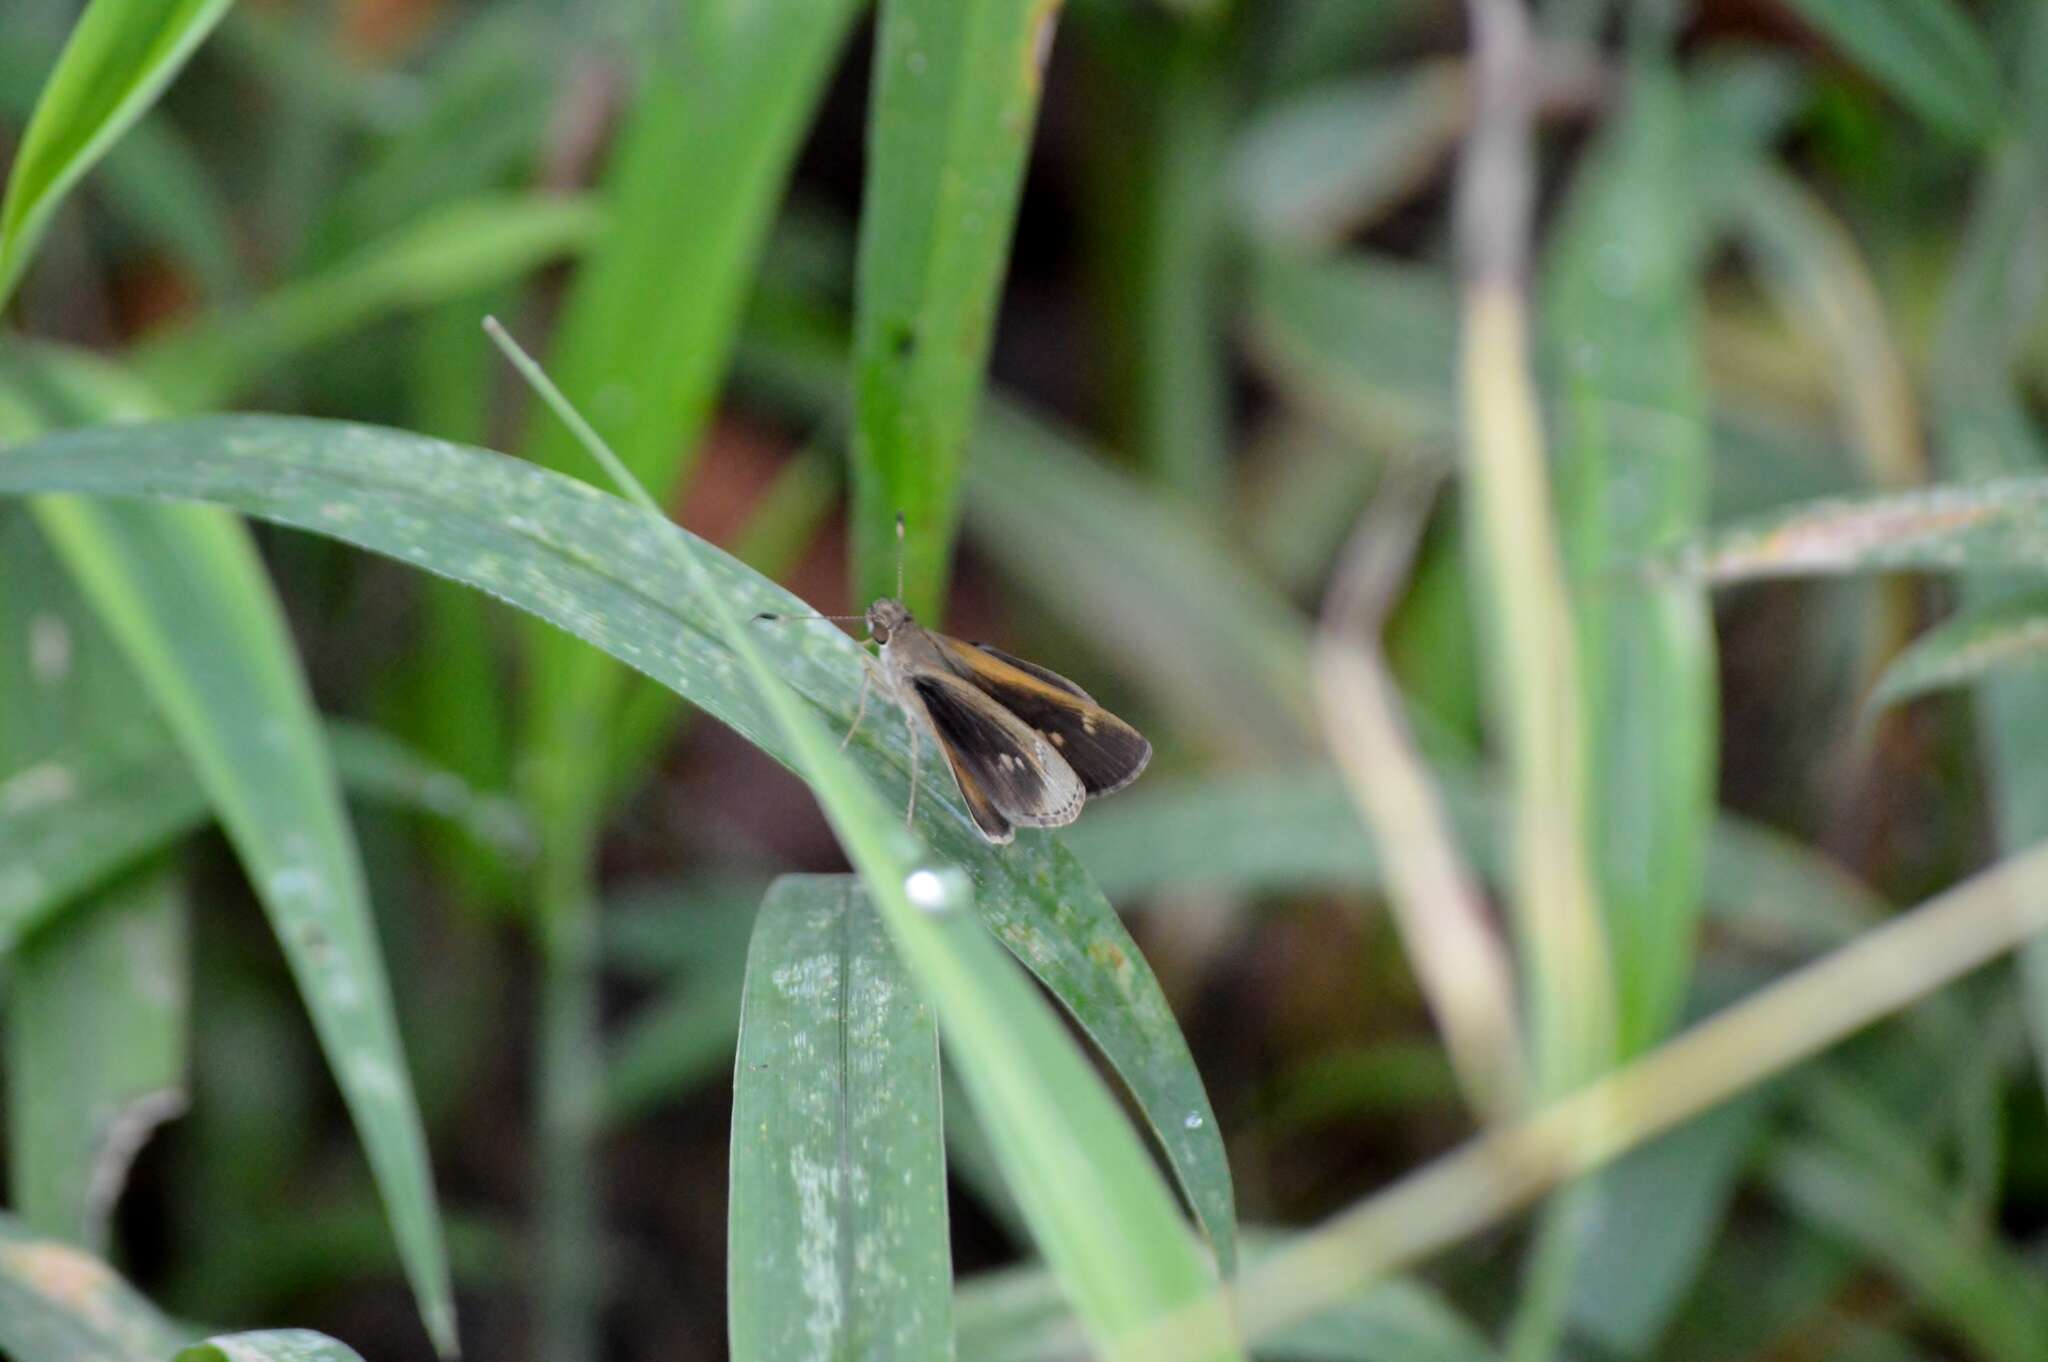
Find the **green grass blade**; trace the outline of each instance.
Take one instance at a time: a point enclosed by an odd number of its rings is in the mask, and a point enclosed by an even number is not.
[[[1978,681],[2001,669],[2038,666],[2048,645],[2048,593],[2033,591],[2002,598],[1965,610],[1919,638],[1888,665],[1868,698],[1867,711],[1872,714],[1920,697]]]
[[[308,1329],[279,1329],[215,1336],[178,1352],[172,1362],[363,1362],[358,1353],[333,1338]]]
[[[458,578],[559,625],[682,694],[786,764],[796,758],[748,684],[668,542],[633,509],[582,485],[508,459],[394,431],[292,418],[220,417],[178,424],[68,433],[0,454],[0,491],[61,490],[207,500],[358,545]],[[976,880],[976,908],[997,936],[1045,981],[1119,1071],[1145,1113],[1224,1262],[1231,1260],[1233,1232],[1229,1178],[1213,1113],[1156,980],[1101,895],[1055,838],[1026,834],[1000,854],[980,839],[953,791],[928,780],[919,798],[929,845]],[[857,644],[830,626],[755,631],[778,674],[843,728],[852,719],[863,665]],[[804,603],[703,545],[723,601],[739,613],[801,613]],[[865,725],[853,753],[898,809],[907,795],[907,749],[898,725]]]
[[[1947,483],[1906,493],[1825,499],[1742,519],[1693,538],[1674,551],[1647,564],[1650,571],[1681,573],[1716,585],[1770,579],[1911,570],[1957,573],[1980,571],[2039,571],[2048,567],[2048,475],[2012,475],[1976,481]]]
[[[138,873],[29,939],[11,958],[6,1037],[12,1205],[28,1226],[105,1253],[112,1214],[132,1160],[159,1124],[181,1113],[186,1104],[189,984],[186,899],[176,874],[158,866]]]
[[[230,0],[93,0],[79,19],[23,133],[0,205],[0,308],[5,306],[61,199],[150,106],[229,8]]]
[[[101,1260],[59,1241],[36,1236],[12,1217],[0,1212],[0,1351],[20,1362],[162,1362],[189,1341],[188,1337]]]
[[[120,505],[72,499],[38,501],[38,520],[116,637],[178,738],[270,916],[377,1177],[427,1328],[444,1355],[455,1349],[452,1295],[424,1137],[395,1022],[360,864],[319,725],[282,615],[245,526],[212,508]]]
[[[594,203],[574,197],[507,194],[484,196],[438,205],[415,221],[322,272],[288,284],[257,300],[177,322],[140,342],[130,360],[147,384],[186,410],[200,410],[232,400],[268,372],[314,346],[344,336],[390,314],[469,296],[487,286],[523,277],[552,259],[584,249],[595,238],[602,221]]]
[[[1079,10],[1079,34],[1097,58],[1086,214],[1092,221],[1092,324],[1104,331],[1110,363],[1091,386],[1110,416],[1116,444],[1133,456],[1152,484],[1208,515],[1222,511],[1232,475],[1228,376],[1223,314],[1230,245],[1224,217],[1224,186],[1215,170],[1225,156],[1236,91],[1236,26],[1228,22],[1159,25],[1154,15],[1119,6]]]
[[[1697,279],[1706,245],[1691,175],[1693,119],[1675,72],[1660,58],[1649,58],[1632,75],[1626,115],[1603,135],[1575,187],[1553,261],[1544,319],[1567,366],[1556,463],[1581,656],[1581,684],[1590,748],[1587,777],[1593,862],[1607,925],[1621,1054],[1634,1054],[1662,1035],[1676,1017],[1691,969],[1704,843],[1715,808],[1718,699],[1712,628],[1702,590],[1676,581],[1633,590],[1615,585],[1614,568],[1704,523],[1710,480]]]
[[[850,877],[786,877],[775,882],[761,908],[747,962],[733,1103],[728,1243],[728,1332],[733,1356],[775,1362],[819,1357],[950,1361],[952,1281],[936,1025],[857,882]]]
[[[2004,117],[1999,66],[1990,46],[1963,9],[1948,0],[1890,0],[1874,7],[1851,0],[1792,0],[1790,6],[1879,79],[1920,116],[1958,138],[1974,142],[1987,141]]]
[[[958,519],[959,482],[1004,272],[1057,6],[1044,0],[883,0],[880,10],[855,293],[853,523],[857,603],[897,594],[895,516],[905,515],[908,531],[903,553],[907,601],[918,618],[937,623]]]

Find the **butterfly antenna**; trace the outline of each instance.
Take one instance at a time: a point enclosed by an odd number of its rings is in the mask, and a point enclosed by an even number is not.
[[[895,519],[896,545],[896,598],[900,600],[904,598],[905,578],[905,545],[906,537],[904,512],[898,510]]]
[[[866,615],[833,616],[821,614],[783,614],[772,612],[761,612],[753,616],[754,621],[794,622],[798,621],[821,620],[836,622],[857,622],[866,620]]]

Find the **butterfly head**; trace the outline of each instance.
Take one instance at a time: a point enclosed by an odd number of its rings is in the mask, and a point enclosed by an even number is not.
[[[866,625],[871,637],[878,643],[887,645],[892,634],[912,622],[912,617],[906,606],[899,600],[885,597],[875,601],[868,610],[865,617]]]

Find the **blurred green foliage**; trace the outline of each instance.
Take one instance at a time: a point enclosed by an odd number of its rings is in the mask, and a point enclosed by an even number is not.
[[[1474,371],[1455,170],[1482,97],[1465,10],[1451,1],[811,0],[8,1],[0,33],[0,911],[0,1355],[44,1359],[427,1357],[501,1357],[677,1357],[1130,1358],[1245,1259],[1248,1310],[1291,1308],[1248,1352],[1273,1359],[2046,1357],[2048,950],[1958,986],[1930,960],[1915,1008],[1673,1130],[1627,1127],[1618,1158],[1497,1238],[1400,1230],[1365,1256],[1417,1272],[1358,1289],[1259,1273],[1346,1242],[1342,1210],[1484,1225],[1551,1190],[1551,1173],[1449,1205],[1396,1180],[1474,1130],[1432,1025],[1449,1005],[1381,906],[1400,886],[1319,719],[1317,656],[1342,640],[1357,524],[1408,486],[1431,487],[1416,560],[1377,582],[1406,731],[1518,973],[1523,1032],[1561,999],[1611,997],[1617,1063],[1879,930],[1894,913],[2048,830],[2042,574],[2048,546],[2048,8],[2029,0],[1543,1],[1522,66],[1537,195],[1523,305],[1548,479],[1527,511],[1554,533],[1585,740],[1577,752],[1596,977],[1566,977],[1517,910],[1516,803],[1535,787],[1504,758],[1512,630],[1482,581],[1471,411],[1504,374]],[[896,836],[913,753],[893,706],[875,704],[840,760],[818,744],[852,722],[863,664],[827,624],[729,627],[725,613],[856,610],[894,585],[896,513],[910,524],[905,593],[924,618],[1052,664],[1148,732],[1156,769],[1071,831],[985,845],[926,747],[914,835]],[[505,373],[477,326],[501,316],[697,545],[606,492],[579,445]]]

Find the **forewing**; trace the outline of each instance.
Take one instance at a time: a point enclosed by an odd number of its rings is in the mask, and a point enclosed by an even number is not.
[[[1077,684],[1052,670],[1007,653],[988,644],[976,642],[972,648],[1045,683],[1092,704],[1094,699]],[[957,645],[957,641],[946,637],[945,642],[950,645]]]
[[[976,821],[993,840],[999,840],[975,804],[982,801],[1009,824],[1044,827],[1064,826],[1078,817],[1087,794],[1082,781],[1046,739],[960,678],[921,669],[909,679],[931,720],[936,735]]]
[[[1132,783],[1148,764],[1152,746],[1137,730],[1093,701],[1078,686],[1048,669],[1016,659],[984,645],[970,645],[934,634],[966,680],[1043,736],[1079,777],[1088,797],[1112,793]]]

